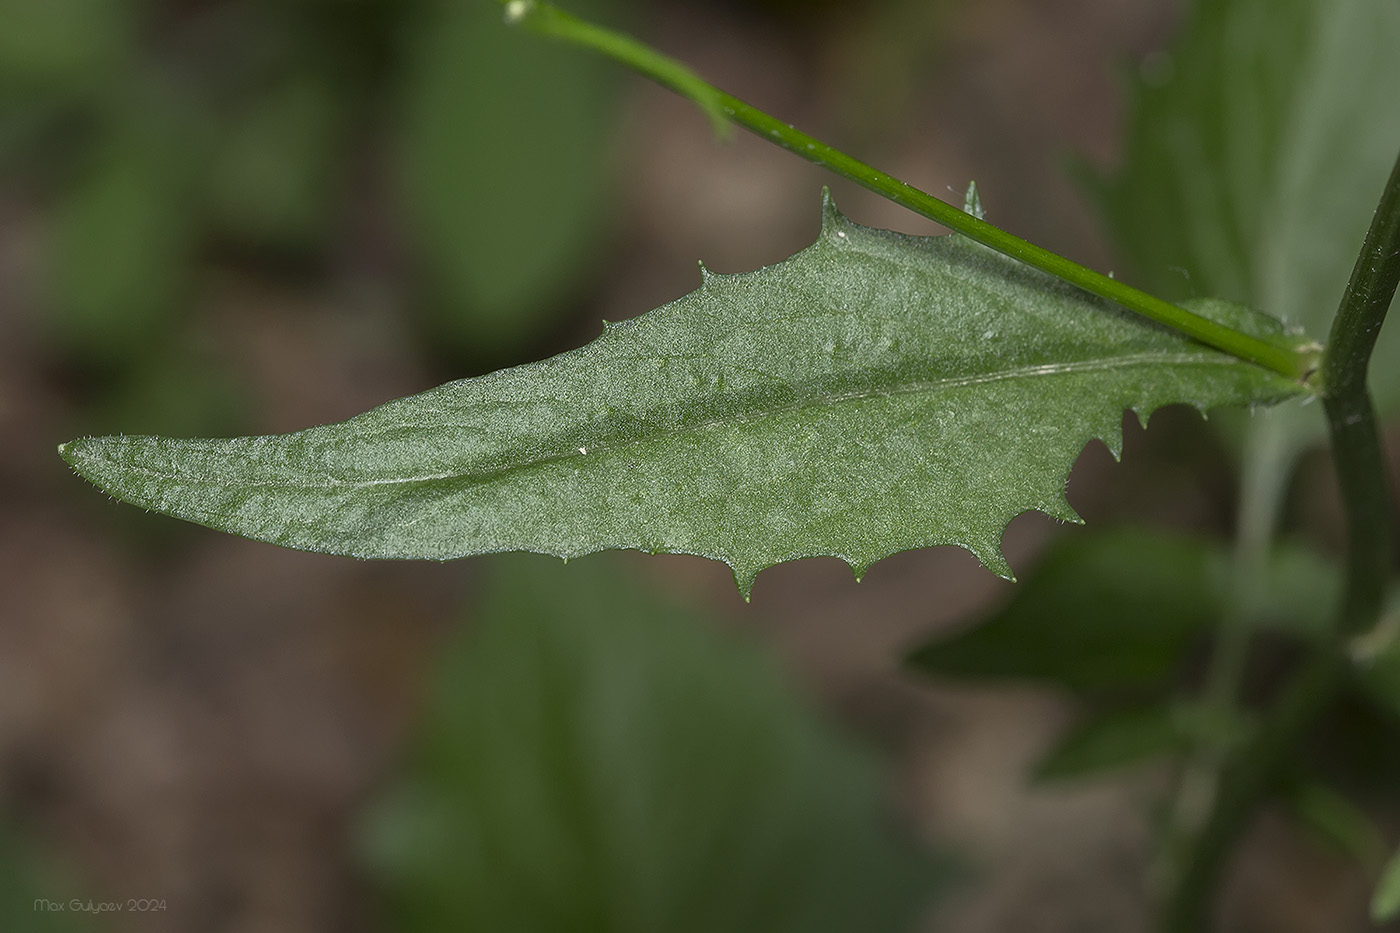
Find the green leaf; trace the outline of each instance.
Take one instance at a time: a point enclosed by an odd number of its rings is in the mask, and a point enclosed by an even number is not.
[[[910,653],[909,663],[924,674],[937,677],[1023,679],[1065,687],[1073,692],[1150,691],[1166,685],[1180,667],[1187,649],[1207,637],[1223,612],[1231,564],[1229,552],[1219,542],[1126,528],[1067,536],[1054,544],[1005,608],[982,623],[956,635],[933,640]],[[1305,550],[1281,546],[1272,553],[1254,605],[1243,608],[1248,620],[1306,641],[1323,637],[1338,588],[1336,570]]]
[[[59,451],[79,472],[118,498],[208,526],[287,546],[363,557],[444,559],[503,550],[531,550],[568,558],[611,547],[700,555],[727,561],[745,595],[759,570],[781,561],[820,555],[840,556],[859,573],[891,552],[937,544],[963,545],[999,574],[1010,574],[998,543],[1008,521],[1030,508],[1073,521],[1063,490],[1070,467],[1087,440],[1100,437],[1117,453],[1124,408],[1145,414],[1179,401],[1199,407],[1274,402],[1306,391],[1295,382],[1187,340],[960,238],[919,238],[862,228],[827,203],[819,241],[783,263],[745,275],[706,275],[702,288],[650,314],[606,328],[603,336],[579,350],[389,403],[346,422],[276,437],[204,440],[133,437],[85,438]],[[1276,321],[1221,302],[1197,307],[1271,341],[1291,342]]]
[[[607,62],[502,26],[502,9],[494,3],[429,2],[409,33],[403,94],[402,165],[407,214],[431,299],[427,306],[437,337],[467,351],[516,346],[532,335],[566,301],[603,241],[600,218],[609,186],[608,156],[615,133],[615,70]],[[615,19],[622,0],[584,0],[578,11]]]
[[[1351,647],[1351,655],[1359,682],[1366,695],[1393,717],[1400,719],[1400,592],[1393,592],[1389,598],[1384,615],[1371,632],[1355,640]]]
[[[1376,887],[1370,907],[1371,916],[1374,922],[1379,923],[1388,922],[1400,916],[1400,850],[1387,864]]]
[[[189,188],[194,147],[181,134],[180,116],[162,95],[133,93],[110,136],[98,147],[87,170],[56,210],[48,251],[47,298],[52,310],[45,323],[71,353],[104,362],[130,362],[158,344],[169,328],[186,281],[188,255],[192,252],[193,213]]]
[[[309,69],[283,77],[279,83],[245,104],[241,112],[220,124],[221,138],[213,156],[206,185],[209,207],[220,230],[251,245],[284,250],[293,253],[309,251],[325,236],[333,218],[333,203],[345,174],[337,159],[344,150],[348,123],[345,104],[335,83]]]
[[[1385,857],[1385,843],[1373,820],[1367,813],[1340,793],[1318,781],[1298,780],[1286,787],[1283,799],[1289,813],[1299,824],[1343,854],[1352,858],[1361,866],[1373,870]]]
[[[1219,605],[1211,547],[1200,541],[1125,529],[1073,537],[1054,546],[1002,612],[960,634],[924,645],[909,656],[910,665],[931,676],[1026,679],[1060,685],[1078,693],[1160,686],[1170,679],[1180,664],[1183,651],[1216,620]]]
[[[1184,727],[1178,709],[1168,704],[1153,704],[1145,706],[1112,709],[1088,718],[1065,733],[1035,767],[1035,778],[1042,781],[1075,778],[1119,768],[1182,751],[1189,744],[1190,732]]]
[[[726,639],[690,611],[657,598],[601,560],[570,565],[520,558],[493,562],[489,594],[470,631],[453,640],[439,661],[427,716],[403,781],[373,814],[365,834],[366,852],[396,911],[388,928],[416,933],[456,930],[781,933],[785,931],[905,931],[943,871],[890,828],[881,777],[867,756],[836,736],[801,705],[772,663],[743,641]]]
[[[1103,201],[1113,232],[1141,285],[1162,295],[1212,294],[1248,303],[1319,335],[1327,331],[1400,143],[1400,58],[1400,4],[1370,0],[1197,0],[1184,33],[1169,53],[1148,58],[1137,86],[1123,169],[1103,187]],[[1372,381],[1381,408],[1393,411],[1400,402],[1400,366],[1375,366]],[[1383,334],[1378,359],[1400,359],[1400,332]],[[1295,428],[1309,434],[1322,425],[1316,415]]]
[[[127,56],[136,26],[138,4],[130,0],[47,0],[38,4],[29,0],[0,0],[0,91],[0,99],[13,95],[79,91],[110,77]]]

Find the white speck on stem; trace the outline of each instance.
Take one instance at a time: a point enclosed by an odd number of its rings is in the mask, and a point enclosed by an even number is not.
[[[519,23],[530,12],[533,5],[533,0],[511,0],[506,5],[504,14],[506,23],[513,24]]]
[[[587,451],[586,447],[581,447],[578,448],[578,449],[580,453],[586,455]]]

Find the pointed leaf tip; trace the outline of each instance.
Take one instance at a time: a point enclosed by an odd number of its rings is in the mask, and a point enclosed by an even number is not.
[[[745,603],[751,603],[752,592],[759,570],[742,570],[731,564],[731,569],[736,587],[741,597]]]
[[[828,187],[824,186],[822,192],[821,231],[823,238],[831,239],[851,223],[845,216],[838,208]]]
[[[1006,559],[999,546],[994,549],[969,549],[978,560],[990,571],[1007,582],[1016,583],[1017,579],[1009,563]]]
[[[985,219],[985,213],[975,180],[971,180],[966,189],[963,208],[964,212],[980,220]]]

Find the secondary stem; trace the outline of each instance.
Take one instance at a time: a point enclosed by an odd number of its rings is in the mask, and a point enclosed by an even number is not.
[[[1322,362],[1325,404],[1334,459],[1348,530],[1346,593],[1340,622],[1343,633],[1351,635],[1374,623],[1380,613],[1385,589],[1393,569],[1392,507],[1385,466],[1367,380],[1369,362],[1377,338],[1400,281],[1400,157],[1397,157],[1337,314]]]
[[[1253,622],[1258,606],[1285,485],[1293,459],[1287,431],[1272,412],[1267,410],[1252,417],[1243,448],[1239,502],[1229,582],[1201,698],[1203,719],[1213,722],[1237,716],[1240,690],[1248,657]],[[1184,889],[1190,885],[1202,833],[1215,808],[1225,768],[1234,749],[1222,738],[1220,728],[1211,728],[1196,736],[1184,763],[1160,851],[1160,881],[1180,901]]]
[[[1303,664],[1271,704],[1269,715],[1252,741],[1236,752],[1218,785],[1209,815],[1189,851],[1162,924],[1166,933],[1201,933],[1212,928],[1208,918],[1222,871],[1240,835],[1247,829],[1260,802],[1267,796],[1288,754],[1334,694],[1345,673],[1346,659],[1340,650],[1321,649]]]
[[[513,0],[505,5],[507,20],[543,34],[589,47],[624,64],[696,102],[714,120],[726,119],[793,153],[997,251],[1064,280],[1227,353],[1302,382],[1315,368],[1314,352],[1279,345],[1242,333],[1118,281],[1013,235],[923,191],[878,170],[708,84],[682,64],[626,36],[579,19],[551,5],[535,0]]]

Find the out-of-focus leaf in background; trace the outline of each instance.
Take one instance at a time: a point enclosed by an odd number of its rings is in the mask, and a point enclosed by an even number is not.
[[[100,81],[126,56],[133,26],[134,0],[0,0],[0,95],[6,98],[20,94],[57,95],[87,91]]]
[[[72,354],[108,364],[135,359],[167,337],[186,286],[196,216],[189,203],[197,153],[160,90],[153,87],[151,96],[121,102],[128,112],[112,115],[118,121],[81,161],[73,185],[61,196],[49,242],[47,285],[50,329]]]
[[[1400,915],[1400,851],[1398,851],[1387,864],[1375,891],[1371,905],[1371,917],[1377,923],[1388,922]]]
[[[207,191],[213,224],[225,235],[261,248],[300,254],[313,249],[332,235],[333,209],[346,175],[348,103],[327,76],[305,67],[276,79],[269,88],[243,102],[231,119],[218,126],[219,140],[208,174]]]
[[[1348,798],[1322,783],[1309,780],[1297,780],[1285,786],[1281,799],[1290,816],[1301,826],[1342,854],[1351,858],[1369,870],[1375,870],[1382,862],[1386,853],[1384,840],[1372,818]]]
[[[1200,673],[1195,667],[1229,600],[1231,552],[1221,542],[1124,528],[1070,535],[1057,542],[1022,582],[1005,608],[967,631],[919,646],[910,657],[910,665],[926,676],[976,682],[1019,680],[1066,689],[1084,705],[1082,718],[1059,738],[1035,767],[1035,778],[1058,780],[1096,775],[1139,763],[1174,759],[1192,741],[1205,739],[1222,748],[1235,744],[1255,726],[1250,709],[1230,714],[1184,700],[1173,689]],[[1350,798],[1373,801],[1391,793],[1400,768],[1395,750],[1400,736],[1400,655],[1383,631],[1372,637],[1383,643],[1360,647],[1352,681],[1309,738],[1292,752],[1290,783],[1279,788],[1283,801],[1299,822],[1360,858],[1375,830]],[[1306,549],[1283,545],[1272,553],[1254,601],[1237,606],[1243,620],[1278,658],[1326,640],[1339,586],[1337,567]],[[1269,650],[1245,685],[1246,695],[1271,696]]]
[[[95,399],[87,411],[87,417],[94,421],[140,425],[153,430],[235,432],[245,424],[249,403],[241,387],[219,368],[209,364],[188,346],[178,346],[151,353],[127,378]]]
[[[117,372],[139,365],[138,355],[160,343],[195,296],[213,244],[278,264],[322,257],[372,205],[403,215],[412,280],[393,284],[421,299],[433,340],[452,357],[501,363],[581,299],[577,286],[606,235],[605,204],[618,75],[605,61],[504,29],[499,4],[487,2],[234,3],[169,11],[131,0],[56,0],[52,3],[0,2],[0,161],[41,179],[29,192],[47,212],[42,303],[46,326],[63,353]],[[380,204],[355,189],[355,182],[398,171],[382,192],[402,205]],[[596,0],[581,12],[616,22],[626,0]]]
[[[868,758],[820,724],[756,650],[708,630],[695,613],[648,594],[637,579],[614,574],[606,560],[592,559],[562,568],[556,561],[522,557],[496,560],[493,584],[472,630],[445,651],[436,673],[430,708],[406,776],[369,825],[368,853],[390,895],[395,928],[406,931],[497,930],[725,931],[731,933],[905,930],[940,873],[931,859],[917,854],[887,824],[879,775]]]
[[[1147,58],[1136,81],[1123,165],[1100,191],[1110,229],[1138,283],[1169,298],[1209,294],[1249,303],[1319,336],[1326,334],[1400,141],[1400,4],[1370,0],[1196,0],[1184,32],[1169,52]],[[1400,404],[1400,366],[1385,363],[1400,359],[1400,333],[1392,329],[1383,335],[1371,379],[1381,409],[1394,412]],[[1303,434],[1318,431],[1321,415],[1310,413],[1291,420]]]
[[[1393,593],[1382,621],[1369,635],[1363,637],[1353,648],[1362,683],[1368,695],[1382,707],[1400,726],[1400,592]]]
[[[460,355],[480,359],[483,350],[501,352],[519,344],[570,301],[569,292],[607,234],[608,144],[615,131],[617,69],[601,58],[502,27],[502,6],[492,2],[442,2],[427,3],[411,27],[402,95],[402,166],[413,245],[429,290],[428,310],[438,335]],[[626,6],[625,0],[579,0],[570,10],[593,20],[616,24]]]
[[[187,190],[201,142],[182,125],[181,92],[136,64],[141,4],[119,0],[57,0],[51,4],[0,0],[0,152],[7,164],[30,169],[51,209],[45,245],[44,305],[46,329],[65,353],[107,366],[128,364],[165,335],[185,278],[192,217]]]
[[[915,648],[907,660],[914,669],[929,676],[968,679],[1021,679],[1060,687],[1078,695],[1151,693],[1171,684],[1191,647],[1206,639],[1224,611],[1230,570],[1229,552],[1222,544],[1206,539],[1131,528],[1118,528],[1066,536],[1049,549],[1037,567],[1019,584],[1007,606],[984,621],[950,638],[939,638]],[[1256,601],[1240,608],[1249,623],[1304,643],[1323,636],[1339,585],[1334,567],[1305,550],[1282,546],[1272,556]]]
[[[1058,780],[1117,770],[1127,766],[1185,750],[1191,733],[1182,726],[1180,711],[1167,702],[1121,708],[1115,707],[1086,719],[1065,733],[1035,766],[1035,777],[1040,780]]]
[[[955,636],[926,644],[913,651],[908,662],[919,672],[936,677],[1022,679],[1058,685],[1077,693],[1153,689],[1170,681],[1181,663],[1183,653],[1215,620],[1217,602],[1210,548],[1199,541],[1132,530],[1069,536],[1056,543],[1033,572],[1020,583],[1008,605],[989,619]]]

